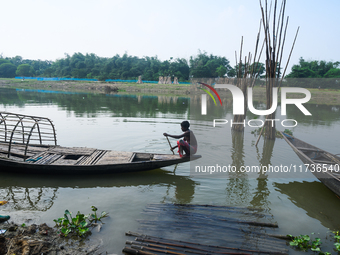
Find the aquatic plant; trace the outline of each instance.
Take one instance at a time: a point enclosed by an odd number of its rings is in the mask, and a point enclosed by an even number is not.
[[[289,135],[293,135],[293,132],[291,130],[287,129],[285,129],[284,132],[285,133]]]
[[[322,243],[320,238],[315,238],[315,240],[311,242],[311,238],[307,235],[300,235],[295,237],[291,235],[286,235],[291,238],[290,245],[296,247],[301,250],[306,252],[310,249],[311,251],[318,252],[319,255],[331,255],[331,253],[321,251],[321,245]],[[335,248],[334,250],[338,252],[340,251],[340,231],[333,231],[334,236],[333,237],[336,241],[334,244]]]
[[[98,218],[97,214],[97,210],[98,210],[95,206],[91,206],[93,212],[94,213],[90,214],[90,218],[89,219],[92,224],[93,220],[96,224],[99,221],[101,221],[101,219],[108,216],[108,212],[107,214],[104,210]]]
[[[333,231],[334,235],[335,233],[334,238],[336,239],[336,243],[334,243],[335,247],[335,248],[339,253],[340,249],[340,238],[339,231]]]
[[[96,221],[101,221],[101,219],[108,216],[108,213],[104,212],[103,211],[99,217],[98,217],[96,212],[98,209],[94,206],[92,206],[92,210],[94,213],[87,215],[83,214],[78,211],[75,217],[73,217],[71,212],[69,210],[65,210],[64,215],[64,217],[61,217],[57,219],[54,219],[55,224],[56,222],[56,227],[59,228],[60,232],[61,235],[66,237],[70,234],[74,234],[80,237],[81,237],[90,232],[90,227],[93,227],[92,223],[93,221],[98,222]]]
[[[309,236],[310,235],[300,235],[295,237],[291,235],[287,235],[293,240],[290,243],[291,246],[294,246],[299,248],[302,250],[306,251],[310,249],[312,250],[310,251],[317,251],[321,252],[320,247],[321,243],[321,239],[319,238],[315,238],[315,240],[311,242],[310,242],[311,240]]]

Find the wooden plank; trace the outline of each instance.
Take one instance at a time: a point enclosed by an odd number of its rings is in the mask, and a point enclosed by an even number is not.
[[[87,160],[89,156],[87,155],[82,156],[79,160],[78,159],[77,165],[83,165],[83,163]]]
[[[333,164],[335,164],[335,163],[339,165],[340,165],[340,160],[336,157],[329,153],[325,153],[325,155],[326,157],[334,162]]]
[[[100,150],[97,150],[94,152],[89,156],[85,158],[87,159],[82,160],[77,163],[79,165],[92,165],[101,154],[104,151]]]
[[[316,163],[321,164],[335,164],[335,162],[328,161],[322,160],[312,160]]]
[[[37,164],[43,164],[47,163],[51,160],[53,156],[56,156],[53,154],[46,153],[42,155],[42,158],[32,163]]]
[[[96,149],[84,147],[65,147],[57,146],[50,149],[49,150],[50,153],[52,153],[64,155],[91,155]]]
[[[101,150],[97,157],[93,160],[92,160],[90,164],[93,165],[94,165],[109,151],[103,150]]]
[[[38,153],[49,150],[48,149],[48,147],[44,146],[41,147],[37,146],[28,146],[26,156],[31,157]],[[27,145],[13,143],[11,146],[11,149],[10,153],[13,154],[21,156],[24,156],[25,150],[25,146]],[[1,142],[0,143],[0,151],[4,153],[8,153],[9,143]]]
[[[153,160],[168,160],[175,159],[179,157],[179,155],[154,155]]]
[[[48,152],[45,151],[41,152],[30,157],[25,160],[25,162],[30,163],[35,163],[39,160],[46,156],[48,154],[46,153]]]
[[[313,148],[299,147],[295,147],[299,150],[304,151],[308,151],[315,152],[313,151],[318,152],[323,152],[323,150]]]
[[[113,151],[109,151],[105,153],[105,155],[95,164],[97,165],[114,164],[125,163],[129,163],[134,155],[134,153],[132,152],[123,152]]]
[[[79,161],[78,160],[70,159],[65,159],[65,156],[60,155],[60,157],[58,159],[51,163],[51,165],[77,165],[75,164]]]

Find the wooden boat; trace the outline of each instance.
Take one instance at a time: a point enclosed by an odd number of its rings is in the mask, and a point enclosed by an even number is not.
[[[102,150],[84,147],[64,147],[57,145],[56,135],[54,125],[50,119],[41,117],[17,114],[5,112],[0,112],[0,171],[42,174],[97,174],[127,172],[151,170],[200,158],[200,155],[194,155],[190,157],[181,157],[177,155],[151,153],[125,152],[106,150]],[[45,144],[53,142],[53,144]]]
[[[312,173],[318,179],[338,196],[340,196],[340,157],[336,155],[330,153],[296,138],[282,132],[281,133],[284,138],[305,165]]]

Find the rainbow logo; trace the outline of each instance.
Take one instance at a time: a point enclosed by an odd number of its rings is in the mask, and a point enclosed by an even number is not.
[[[201,113],[202,115],[206,115],[207,111],[207,99],[205,94],[202,94],[201,97]],[[214,93],[217,97],[222,107],[222,102],[220,97],[216,90],[211,86],[207,84],[199,82],[198,83],[200,84],[207,87],[208,88],[212,91],[214,92]],[[198,88],[200,89],[207,93],[213,100],[216,106],[217,106],[216,100],[215,99],[211,92],[206,89],[202,88]]]

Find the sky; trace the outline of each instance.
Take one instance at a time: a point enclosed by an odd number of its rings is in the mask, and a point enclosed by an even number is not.
[[[231,65],[235,66],[235,51],[239,52],[242,35],[244,40],[243,57],[254,51],[261,17],[260,5],[258,0],[127,0],[0,0],[1,19],[0,26],[0,53],[4,57],[21,56],[25,59],[56,60],[64,57],[66,53],[70,55],[76,52],[85,53],[93,53],[100,57],[112,57],[117,54],[122,55],[126,53],[132,56],[157,56],[161,61],[173,58],[189,58],[198,54],[198,50],[229,59]],[[288,71],[302,57],[306,60],[340,61],[340,52],[339,48],[340,36],[339,16],[340,0],[294,0],[287,0],[286,14],[289,18],[283,61],[285,66],[298,26],[300,28],[296,43],[288,67]],[[260,40],[264,38],[262,31]],[[282,0],[277,0],[280,5]]]

